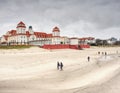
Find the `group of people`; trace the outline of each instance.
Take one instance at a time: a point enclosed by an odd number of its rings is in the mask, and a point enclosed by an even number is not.
[[[107,52],[102,52],[101,54],[103,55],[107,55]],[[100,55],[100,52],[97,53]]]
[[[63,63],[61,62],[57,62],[57,69],[59,70],[63,70]]]

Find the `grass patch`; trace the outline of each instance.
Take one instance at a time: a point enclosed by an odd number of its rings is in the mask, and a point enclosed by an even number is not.
[[[32,46],[28,45],[13,45],[11,46],[0,46],[0,49],[21,49],[30,48]]]

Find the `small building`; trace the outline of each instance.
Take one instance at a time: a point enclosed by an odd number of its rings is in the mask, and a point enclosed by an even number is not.
[[[79,45],[79,39],[77,37],[74,37],[70,38],[70,45]]]
[[[94,37],[82,37],[84,38],[79,38],[79,44],[85,45],[90,44],[94,44],[96,42]]]
[[[107,40],[107,43],[111,45],[115,44],[117,41],[117,39],[113,37],[111,37],[111,38]]]

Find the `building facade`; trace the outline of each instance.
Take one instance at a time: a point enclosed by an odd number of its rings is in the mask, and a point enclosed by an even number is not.
[[[12,30],[7,32],[6,34],[2,36],[0,42],[2,43],[0,44],[13,45],[35,45],[40,46],[49,45],[64,44],[76,45],[81,44],[87,44],[87,41],[93,40],[95,38],[89,39],[91,38],[69,38],[65,36],[60,36],[60,29],[58,27],[54,27],[51,33],[39,32],[34,31],[31,25],[30,27],[29,25],[28,30],[26,30],[26,26],[22,21],[18,23],[16,27],[16,30]]]
[[[33,31],[33,30],[32,26],[29,26],[28,30],[26,30],[26,26],[22,21],[18,23],[16,29],[17,30],[12,30],[7,32],[6,34],[1,37],[1,44],[12,45],[37,45],[42,46],[46,44],[61,44],[63,41],[64,43],[65,44],[69,42],[65,39],[68,37],[61,37],[60,34],[60,29],[58,27],[54,27],[51,34],[50,32],[49,34],[44,32],[37,32]]]

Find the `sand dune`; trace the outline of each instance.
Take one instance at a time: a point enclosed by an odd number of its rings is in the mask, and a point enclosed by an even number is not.
[[[0,53],[0,93],[30,93],[89,93],[94,93],[94,92],[99,90],[99,93],[113,93],[110,91],[116,90],[116,89],[113,88],[112,90],[106,88],[106,86],[116,87],[119,88],[119,84],[114,84],[114,78],[117,78],[117,80],[120,80],[119,76],[120,68],[120,57],[119,53],[117,55],[116,51],[118,51],[119,52],[120,48],[118,47],[106,48],[102,48],[94,47],[89,49],[79,50],[66,49],[56,50],[47,50],[35,47],[33,47],[33,48],[21,50],[1,50]],[[64,70],[62,71],[57,70],[56,65],[57,60],[64,63]],[[102,55],[103,54],[98,55],[98,51],[103,52],[107,52],[108,56]],[[91,56],[90,62],[87,61],[87,56]],[[119,93],[120,89],[117,89],[116,93]],[[111,81],[110,85],[108,82]],[[104,90],[101,89],[101,85],[102,87]]]

